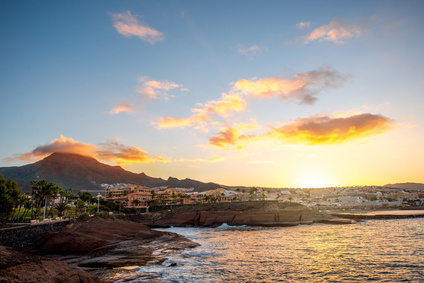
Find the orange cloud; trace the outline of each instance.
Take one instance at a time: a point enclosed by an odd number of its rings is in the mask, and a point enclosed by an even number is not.
[[[209,138],[209,144],[216,147],[224,149],[229,149],[231,148],[240,150],[245,148],[247,142],[250,142],[257,139],[257,136],[253,135],[246,135],[242,133],[245,131],[254,130],[260,128],[256,126],[256,121],[252,120],[251,124],[241,123],[235,124],[234,127],[227,126],[222,128],[220,133],[213,137]]]
[[[242,133],[247,130],[257,129],[256,125],[242,124],[237,124],[233,127],[226,126],[222,131],[215,136],[209,139],[209,144],[216,147],[224,149],[244,149],[248,143],[250,143],[261,140],[269,140],[280,141],[291,144],[322,145],[328,145],[340,143],[385,133],[394,127],[394,121],[384,116],[365,113],[343,118],[338,117],[314,116],[298,119],[279,128],[271,127],[271,131],[267,133],[256,135],[247,135]]]
[[[264,137],[283,141],[287,143],[297,144],[318,145],[335,144],[370,136],[377,135],[386,132],[392,128],[394,123],[391,119],[380,115],[376,115],[368,113],[364,113],[344,118],[333,118],[325,116],[314,116],[306,118],[298,119],[291,123],[278,128],[271,128],[271,132],[263,136]]]
[[[184,91],[185,91],[189,90],[181,85],[177,84],[173,82],[169,82],[165,80],[159,81],[153,80],[149,80],[149,78],[145,76],[141,76],[138,81],[142,83],[142,85],[135,88],[137,92],[146,96],[153,99],[161,99],[168,100],[170,96],[167,92],[168,91],[172,89],[179,88]]]
[[[137,16],[133,16],[128,10],[126,13],[113,14],[112,17],[114,24],[115,29],[121,34],[126,37],[135,36],[139,38],[152,44],[156,42],[164,39],[164,34],[146,25],[140,24],[137,19]]]
[[[126,146],[115,141],[110,140],[108,143],[104,143],[100,144],[100,149],[95,152],[96,157],[103,160],[116,163],[120,165],[128,164],[132,164],[134,162],[142,163],[160,161],[165,162],[170,161],[160,156],[156,157],[148,157],[148,153],[139,148],[132,146]]]
[[[211,119],[207,114],[203,113],[199,113],[190,117],[182,118],[176,118],[171,116],[167,117],[160,117],[156,123],[159,129],[166,128],[171,128],[175,127],[178,128],[182,128],[190,126],[194,126],[201,123],[208,121]]]
[[[61,135],[59,139],[55,139],[49,144],[36,147],[33,151],[22,154],[17,157],[11,158],[6,158],[5,161],[9,162],[19,160],[27,162],[41,159],[42,158],[55,152],[69,153],[73,153],[77,154],[90,156],[93,151],[97,150],[97,146],[83,143],[76,141],[71,138],[66,138],[65,136]]]
[[[197,126],[201,129],[205,130],[205,123],[211,120],[213,116],[227,117],[232,112],[241,112],[245,111],[247,103],[241,96],[235,93],[228,94],[222,93],[221,100],[215,101],[209,101],[204,104],[199,104],[200,108],[196,108],[192,110],[195,114],[189,117],[184,118],[166,117],[161,117],[157,122],[158,128],[166,128],[177,127],[182,128],[190,126]]]
[[[106,143],[99,144],[99,146],[82,143],[61,135],[59,139],[55,139],[49,144],[37,147],[31,152],[25,153],[13,158],[6,158],[5,161],[9,162],[17,160],[26,161],[26,162],[31,161],[38,160],[56,152],[69,153],[91,156],[96,158],[121,165],[126,164],[130,164],[133,162],[143,162],[141,163],[159,161],[166,162],[171,161],[167,159],[159,156],[155,157],[148,157],[148,153],[139,148],[132,146],[126,146],[114,140],[110,140]]]
[[[317,99],[314,95],[322,91],[343,86],[347,80],[348,76],[341,74],[327,66],[323,66],[317,70],[310,71],[305,73],[298,74],[291,78],[277,78],[279,77],[259,79],[255,81],[242,79],[238,81],[234,84],[234,90],[242,93],[246,95],[252,95],[258,98],[269,98],[278,95],[282,100],[296,101],[302,104],[313,104]]]
[[[221,96],[221,100],[215,101],[209,101],[204,105],[205,109],[208,114],[214,114],[218,116],[225,117],[231,112],[241,112],[245,111],[247,103],[241,96],[235,93],[228,94],[224,93]]]
[[[110,111],[109,110],[109,114],[117,114],[123,112],[134,112],[135,107],[128,104],[124,104],[115,108]]]
[[[364,28],[360,26],[356,25],[352,25],[347,23],[341,18],[334,18],[328,25],[324,25],[314,29],[311,33],[304,36],[304,42],[308,43],[315,40],[324,41],[330,41],[336,43],[343,43],[343,40],[354,37],[359,37],[364,32]]]

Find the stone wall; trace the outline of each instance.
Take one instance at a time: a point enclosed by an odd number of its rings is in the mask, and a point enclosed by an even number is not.
[[[23,247],[31,246],[34,242],[37,239],[49,232],[55,232],[60,231],[65,228],[66,225],[70,223],[70,220],[61,220],[63,221],[58,221],[28,225],[16,227],[6,228],[0,229],[0,245],[8,246],[16,248]]]

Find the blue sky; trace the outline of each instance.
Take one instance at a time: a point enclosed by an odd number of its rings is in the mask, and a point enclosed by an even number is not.
[[[0,93],[3,107],[0,116],[1,129],[0,166],[17,166],[33,162],[55,151],[65,151],[91,155],[103,162],[120,165],[129,170],[157,177],[191,178],[231,185],[286,186],[320,186],[400,182],[424,182],[422,173],[424,154],[421,146],[424,142],[423,85],[424,1],[120,1],[1,1],[0,6]]]

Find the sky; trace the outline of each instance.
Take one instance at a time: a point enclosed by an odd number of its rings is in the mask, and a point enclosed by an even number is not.
[[[0,1],[0,131],[0,167],[19,166],[35,162],[54,152],[69,152],[92,156],[101,162],[122,167],[133,172],[166,179],[171,176],[235,186],[288,187],[318,187],[364,185],[381,185],[400,182],[424,182],[424,1],[174,1],[66,1],[6,1]]]

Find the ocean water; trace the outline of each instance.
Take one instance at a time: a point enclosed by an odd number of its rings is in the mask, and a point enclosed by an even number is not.
[[[217,228],[181,228],[159,229],[181,234],[192,240],[201,244],[201,246],[185,251],[180,255],[170,258],[161,265],[156,265],[141,267],[142,272],[154,273],[171,282],[370,282],[424,282],[424,218],[416,219],[386,220],[373,220],[350,225],[317,225],[275,228],[232,227],[225,224]],[[173,262],[178,265],[169,267]]]

